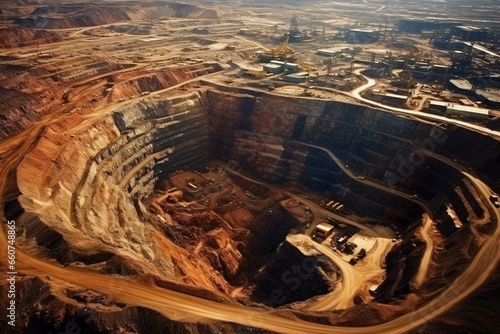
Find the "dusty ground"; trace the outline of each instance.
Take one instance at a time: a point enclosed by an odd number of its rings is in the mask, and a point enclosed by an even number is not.
[[[150,210],[162,218],[161,222],[172,229],[175,225],[180,228],[184,225],[201,226],[208,234],[204,235],[193,232],[185,234],[189,241],[175,238],[175,242],[194,254],[201,253],[201,258],[210,266],[219,271],[230,284],[223,279],[219,279],[219,286],[226,286],[224,292],[234,294],[238,290],[238,297],[246,301],[250,296],[243,293],[250,293],[255,283],[254,278],[249,275],[259,257],[256,246],[247,240],[243,249],[238,246],[239,251],[231,247],[214,247],[210,240],[216,232],[226,242],[239,244],[242,233],[251,237],[255,232],[255,218],[262,213],[272,215],[274,206],[280,202],[301,224],[297,231],[306,232],[306,238],[296,234],[288,240],[293,244],[313,250],[321,240],[314,241],[309,238],[316,225],[325,220],[327,216],[314,214],[304,214],[306,205],[302,203],[311,194],[302,194],[296,189],[289,189],[287,193],[281,193],[278,187],[261,183],[253,183],[249,180],[243,183],[238,179],[231,179],[232,171],[226,171],[216,164],[210,164],[200,169],[211,171],[207,173],[188,171],[178,171],[162,182],[162,191],[148,199]],[[382,264],[392,242],[396,242],[394,231],[387,227],[377,226],[362,229],[359,235],[355,233],[350,240],[358,245],[356,251],[351,255],[330,247],[331,237],[322,242],[333,262],[343,261],[342,268],[355,273],[348,277],[344,275],[343,280],[355,281],[357,286],[350,289],[336,289],[322,300],[323,310],[334,308],[345,308],[353,306],[352,295],[362,293],[368,302],[371,298],[367,289],[374,282],[380,282],[384,277]],[[362,248],[368,253],[367,257],[352,269],[348,263],[351,258],[359,253]],[[312,211],[321,210],[321,205],[327,199],[317,198]],[[319,310],[315,303],[307,303],[307,308]],[[190,276],[199,275],[203,272],[185,271]],[[332,287],[339,279],[335,273],[332,278]],[[220,221],[210,223],[210,216]],[[256,187],[260,188],[257,193],[264,196],[255,195]],[[295,195],[291,198],[287,196],[291,191]],[[251,256],[244,249],[252,249]],[[225,268],[234,268],[230,274]],[[234,254],[227,258],[227,251]],[[209,254],[216,254],[217,261]],[[336,229],[336,234],[343,229]],[[245,285],[238,285],[242,280]],[[193,278],[195,282],[201,278]],[[321,250],[314,254],[321,254]]]
[[[248,87],[280,95],[353,102],[357,99],[347,92],[367,83],[366,77],[350,72],[362,69],[355,61],[382,60],[390,49],[393,56],[406,57],[410,45],[439,65],[450,62],[445,52],[432,52],[427,40],[417,36],[402,36],[390,31],[381,42],[362,45],[354,59],[348,54],[335,60],[329,76],[325,57],[315,54],[316,49],[337,47],[343,49],[355,46],[327,38],[351,27],[369,26],[359,16],[370,13],[372,27],[383,29],[386,23],[418,12],[427,16],[437,15],[445,8],[432,2],[403,8],[400,4],[379,1],[321,2],[299,7],[291,1],[270,6],[257,2],[230,4],[168,5],[157,3],[97,4],[87,7],[73,0],[73,6],[56,6],[37,10],[40,5],[21,1],[1,2],[0,43],[0,144],[2,201],[9,212],[18,182],[46,201],[26,199],[24,204],[41,212],[74,243],[89,251],[90,259],[72,253],[58,264],[49,252],[42,251],[32,238],[24,236],[18,259],[23,277],[19,287],[21,296],[28,298],[22,318],[26,327],[31,310],[36,324],[50,324],[46,331],[59,330],[67,317],[85,318],[79,313],[82,309],[98,315],[86,324],[94,329],[101,325],[111,332],[134,331],[133,325],[118,329],[129,316],[134,324],[144,318],[138,305],[154,311],[154,323],[161,323],[163,315],[177,322],[168,329],[193,331],[235,332],[234,323],[273,331],[306,333],[332,329],[317,323],[318,312],[329,312],[323,320],[338,324],[359,325],[360,318],[370,324],[396,318],[400,311],[395,305],[376,305],[369,290],[381,284],[386,275],[385,259],[392,247],[403,243],[386,224],[368,225],[357,215],[340,214],[338,218],[361,229],[350,240],[358,245],[353,255],[331,247],[332,236],[324,240],[312,239],[316,225],[333,214],[323,208],[328,199],[293,188],[282,188],[240,175],[216,164],[174,173],[162,181],[156,192],[145,203],[145,212],[138,203],[118,195],[110,197],[105,186],[81,198],[84,207],[87,197],[108,200],[123,219],[119,224],[132,226],[126,236],[120,236],[120,247],[130,239],[133,251],[121,249],[114,254],[108,253],[119,239],[100,226],[86,226],[108,245],[105,250],[95,249],[97,240],[80,238],[73,213],[58,209],[67,203],[57,202],[58,196],[68,192],[64,182],[53,184],[54,176],[74,180],[73,174],[61,172],[66,165],[93,171],[86,148],[104,152],[119,136],[106,116],[118,110],[206,89],[205,85]],[[275,214],[295,223],[288,241],[305,254],[317,256],[336,269],[324,274],[333,288],[330,292],[311,300],[294,303],[290,308],[299,312],[266,315],[257,308],[243,308],[254,303],[250,298],[264,264],[271,255],[257,252],[259,240],[285,231],[266,230],[263,216]],[[254,52],[276,48],[297,13],[301,29],[307,30],[313,41],[291,44],[300,67],[312,62],[314,75],[302,85],[286,84],[279,75],[260,80],[243,75],[243,68],[262,68]],[[444,243],[431,220],[425,217],[425,223],[407,238],[422,244],[422,260],[411,283],[416,290],[423,286],[429,294],[428,320],[442,314],[441,307],[449,299],[484,293],[469,282],[459,285],[465,290],[433,299],[431,283],[426,285],[426,278],[440,271],[435,256]],[[483,256],[496,255],[490,239],[498,236],[486,222],[472,226],[473,237],[457,236],[475,252],[478,245],[487,244],[491,252]],[[453,101],[465,98],[429,85],[417,85],[410,109],[421,110],[430,97],[442,97]],[[388,332],[409,331],[423,316],[396,320],[384,327]],[[461,4],[449,4],[449,16],[460,14],[470,21],[478,14],[475,9],[464,12]],[[150,257],[153,250],[136,246],[147,241],[164,258],[154,263],[142,264],[140,256]],[[58,245],[56,250],[66,252],[57,235],[48,228],[34,231]],[[116,186],[121,189],[132,180],[134,173],[156,157],[138,163]],[[496,19],[498,4],[480,9],[482,19]],[[78,217],[93,224],[106,220],[106,205],[93,217]],[[402,307],[410,311],[425,296],[409,296]],[[149,218],[152,228],[127,211],[127,204]],[[354,265],[348,263],[363,247],[367,256]],[[362,310],[354,308],[364,303],[374,312],[364,318]],[[376,89],[392,88],[388,80],[379,80]],[[192,323],[218,321],[201,329]],[[478,179],[482,197],[490,190]],[[480,261],[470,267],[471,274],[479,272]],[[347,326],[341,331],[359,333],[371,328],[350,330]],[[269,127],[268,120],[261,120],[262,129]],[[2,278],[6,267],[2,251]],[[73,194],[66,194],[66,201],[73,201]],[[489,231],[488,237],[479,232],[482,228]],[[336,310],[348,309],[342,316]],[[343,231],[337,227],[333,236]]]

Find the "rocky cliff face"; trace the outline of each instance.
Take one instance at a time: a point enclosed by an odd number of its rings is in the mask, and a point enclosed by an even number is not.
[[[25,158],[18,168],[8,194],[9,202],[7,216],[17,219],[19,228],[25,231],[26,242],[35,239],[40,251],[64,264],[82,262],[87,265],[100,264],[96,268],[101,272],[134,275],[148,272],[164,279],[195,285],[228,294],[231,290],[229,282],[237,277],[243,269],[247,270],[264,256],[275,251],[290,230],[298,223],[288,212],[279,206],[272,209],[273,215],[265,213],[253,217],[247,225],[233,230],[216,212],[192,215],[177,209],[178,214],[172,215],[175,225],[166,225],[150,214],[144,203],[161,181],[177,169],[201,166],[209,156],[209,133],[205,94],[200,92],[142,104],[135,104],[104,117],[96,123],[86,123],[79,117],[70,117],[64,122],[49,126],[38,143]],[[259,195],[259,189],[245,185]],[[204,246],[199,252],[199,244]]]
[[[0,139],[7,138],[8,136],[23,130],[35,122],[39,121],[41,118],[59,105],[63,94],[55,81],[49,78],[39,80],[34,76],[29,73],[24,73],[16,76],[15,72],[20,69],[12,68],[12,76],[1,78],[2,82],[0,93],[3,97],[0,103]]]
[[[15,23],[22,26],[31,28],[62,29],[102,25],[121,21],[136,20],[145,20],[155,18],[167,17],[200,18],[215,19],[219,18],[219,13],[215,10],[188,4],[151,2],[153,3],[145,5],[131,3],[127,5],[99,4],[76,4],[38,7],[28,16],[15,19]]]
[[[21,47],[29,45],[36,45],[36,43],[42,44],[58,42],[62,39],[58,34],[45,31],[26,28],[14,28],[11,27],[7,28],[0,28],[0,45],[4,48],[14,48]]]
[[[406,230],[406,234],[402,241],[393,247],[387,255],[385,260],[387,268],[386,271],[386,278],[380,286],[375,290],[376,301],[379,302],[387,303],[401,295],[406,295],[412,291],[410,281],[418,271],[419,267],[426,245],[416,234],[416,230],[420,224],[415,224]]]
[[[120,70],[133,68],[137,65],[132,64],[112,62],[98,54],[90,56],[72,55],[66,59],[55,60],[50,62],[34,62],[27,65],[5,65],[0,79],[2,83],[0,90],[3,98],[0,102],[0,139],[14,135],[28,128],[50,114],[84,114],[91,109],[104,107],[109,103],[122,102],[129,98],[147,95],[173,86],[198,76],[220,71],[221,67],[217,63],[184,64],[153,71],[139,70],[134,71],[132,78],[129,72],[120,74]],[[95,86],[89,88],[81,84],[87,79],[92,77],[99,77]],[[115,71],[119,73],[104,75]]]
[[[24,278],[17,281],[18,301],[19,312],[15,327],[9,333],[21,333],[26,334],[79,332],[88,334],[131,332],[143,334],[160,333],[192,334],[226,332],[224,333],[267,333],[258,329],[246,326],[243,328],[237,324],[219,322],[215,323],[203,324],[171,320],[152,310],[143,307],[129,306],[120,302],[116,302],[104,295],[73,286],[68,286],[61,291],[60,286],[66,283],[53,279],[37,278]],[[6,299],[2,294],[0,306],[7,308]],[[5,291],[5,283],[1,282],[2,291]]]
[[[17,220],[20,231],[19,243],[30,251],[66,264],[84,263],[87,269],[102,273],[126,275],[150,274],[177,289],[191,289],[195,285],[203,291],[212,291],[211,299],[232,291],[231,282],[260,265],[259,260],[273,253],[296,222],[280,205],[250,217],[241,225],[228,227],[232,221],[225,216],[224,205],[207,214],[188,215],[180,211],[172,217],[176,224],[166,224],[144,205],[163,179],[178,169],[199,165],[214,157],[227,161],[233,169],[242,170],[278,184],[292,183],[306,186],[322,194],[342,201],[352,210],[408,227],[405,240],[393,249],[387,259],[388,278],[380,290],[389,297],[411,292],[409,281],[416,270],[424,245],[415,235],[411,225],[422,215],[422,209],[408,200],[374,189],[352,179],[332,159],[332,154],[356,174],[405,191],[425,200],[440,221],[439,228],[445,238],[442,244],[443,250],[434,258],[457,265],[442,273],[437,267],[432,267],[427,290],[433,291],[445,277],[451,281],[477,251],[477,237],[492,230],[488,211],[478,199],[479,195],[461,173],[450,166],[450,161],[468,162],[473,171],[499,189],[499,141],[460,128],[419,122],[362,106],[315,100],[279,97],[249,90],[202,90],[163,99],[149,99],[94,118],[71,115],[41,129],[39,138],[6,182],[4,208],[6,217]],[[255,297],[261,301],[273,294],[274,298],[268,305],[277,306],[327,292],[328,287],[318,270],[303,275],[304,285],[289,275],[281,282],[288,269],[306,263],[306,268],[312,269],[314,260],[285,242],[261,278]],[[58,322],[50,323],[50,330],[58,330],[71,319],[75,310],[61,306],[73,303],[58,296],[42,301],[42,313],[33,315],[31,326],[58,314]],[[119,305],[109,305],[120,318],[145,316],[138,308],[125,309]],[[249,184],[244,186],[265,198],[265,190]],[[26,282],[26,288],[48,287],[48,283]],[[477,231],[470,227],[472,221],[485,221]],[[76,298],[85,299],[85,291],[77,291]],[[377,306],[370,305],[370,314],[377,314]],[[115,320],[103,320],[112,327]],[[481,146],[481,152],[476,152],[473,146]],[[357,311],[351,311],[352,319],[356,318]],[[143,85],[155,85],[152,79]]]
[[[66,243],[82,253],[104,246],[104,251],[119,250],[120,255],[153,262],[157,257],[149,225],[142,223],[140,200],[152,193],[156,183],[174,170],[205,161],[209,153],[274,182],[299,183],[343,201],[349,208],[407,226],[419,218],[421,209],[409,201],[368,187],[347,177],[327,153],[332,152],[346,163],[353,172],[392,186],[399,187],[426,200],[442,222],[438,227],[447,236],[455,231],[457,218],[463,224],[487,216],[472,186],[455,170],[432,154],[437,151],[444,156],[474,160],[477,170],[489,179],[498,180],[498,171],[491,170],[489,156],[496,160],[498,142],[454,127],[441,131],[431,125],[358,106],[349,106],[341,103],[276,97],[250,91],[232,93],[210,90],[149,103],[133,105],[89,125],[76,116],[48,127],[37,144],[19,167],[16,182],[22,195],[18,200],[26,212],[22,220],[28,231],[47,231],[47,240],[57,240],[59,247],[67,248]],[[458,151],[447,144],[462,132],[471,141],[481,142],[485,147],[484,154],[472,159],[468,150]],[[398,164],[416,159],[413,155],[422,153],[423,163],[413,167],[413,174],[402,178]],[[20,211],[13,200],[11,211]],[[457,217],[449,216],[450,207]],[[269,248],[274,249],[279,245],[278,241]],[[422,149],[417,143],[428,143]],[[409,160],[401,160],[405,155]]]
[[[477,249],[474,245],[480,242],[478,235],[490,231],[490,215],[477,191],[461,172],[452,167],[454,161],[471,166],[470,170],[475,172],[497,189],[500,179],[500,171],[491,167],[500,163],[500,141],[454,126],[429,124],[360,106],[336,102],[312,101],[306,99],[278,97],[248,90],[238,90],[235,95],[215,90],[208,93],[211,146],[215,156],[232,161],[232,165],[249,170],[261,177],[277,183],[292,183],[304,185],[333,198],[341,200],[347,207],[386,221],[392,221],[406,229],[402,242],[394,246],[387,258],[387,278],[378,290],[379,301],[387,302],[413,291],[411,280],[418,270],[426,245],[417,232],[417,223],[423,210],[402,198],[389,195],[348,178],[326,151],[333,153],[354,173],[416,196],[428,203],[438,222],[436,226],[444,239],[442,247],[435,245],[433,257],[450,268],[444,272],[436,265],[429,268],[429,283],[424,285],[421,291],[434,291],[437,286],[447,287],[444,282],[452,282]],[[479,233],[472,228],[473,223],[479,223],[482,227]],[[272,286],[273,279],[267,279],[264,283]],[[461,245],[469,245],[465,250]]]
[[[254,293],[253,298],[266,305],[276,307],[297,301],[302,301],[318,295],[326,294],[331,288],[328,280],[320,270],[318,264],[318,260],[313,256],[303,254],[300,250],[287,241],[284,241],[266,267],[261,277]]]
[[[132,197],[143,198],[152,192],[156,183],[162,176],[178,167],[201,161],[206,158],[208,132],[201,94],[192,94],[154,103],[133,105],[106,117],[95,123],[87,124],[79,117],[68,117],[67,121],[49,126],[43,133],[41,138],[17,169],[17,185],[11,187],[8,197],[12,199],[12,211],[6,213],[13,216],[25,211],[18,219],[20,228],[26,229],[28,238],[35,236],[40,247],[53,251],[59,248],[60,253],[53,256],[64,262],[74,260],[72,256],[62,256],[69,247],[77,254],[94,254],[96,249],[111,253],[126,261],[146,262],[146,266],[138,265],[139,271],[146,270],[158,274],[158,267],[168,277],[174,275],[172,259],[162,257],[163,250],[154,243],[155,233],[151,226],[141,221],[139,200],[133,201]],[[21,211],[15,200],[17,190],[20,195],[17,201],[23,206]]]
[[[418,219],[422,211],[411,202],[368,187],[347,177],[328,155],[328,151],[334,154],[354,173],[392,187],[398,188],[426,200],[442,222],[439,229],[448,234],[456,230],[454,221],[447,212],[451,205],[462,222],[483,216],[483,209],[476,199],[477,195],[460,173],[441,160],[438,156],[467,162],[479,174],[499,189],[500,173],[492,167],[500,163],[500,141],[454,126],[438,126],[357,105],[297,98],[278,97],[242,89],[234,94],[214,90],[208,93],[211,149],[214,155],[250,170],[273,182],[289,182],[302,184],[327,195],[341,200],[351,209],[408,226]],[[477,152],[476,147],[482,147],[481,152]]]

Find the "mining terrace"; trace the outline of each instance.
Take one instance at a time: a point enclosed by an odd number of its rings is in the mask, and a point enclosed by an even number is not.
[[[423,36],[387,29],[388,23],[417,15],[430,16],[437,10],[430,2],[397,4],[379,1],[319,2],[305,6],[296,0],[275,4],[204,1],[194,4],[163,2],[69,2],[48,4],[20,0],[0,2],[0,140],[0,196],[2,200],[1,310],[16,302],[15,328],[2,313],[2,333],[68,332],[68,328],[89,333],[494,333],[499,300],[499,235],[500,147],[497,105],[478,100],[478,96],[452,91],[442,80],[463,80],[457,73],[477,70],[448,59],[449,52],[434,50]],[[366,11],[385,38],[375,41],[340,41],[335,39]],[[496,4],[485,1],[478,13],[459,1],[446,1],[450,15],[468,24],[477,23],[478,14],[495,29]],[[377,77],[384,56],[407,61],[402,69],[391,68],[387,76]],[[418,70],[418,60],[426,58],[449,68],[446,73]],[[8,247],[10,226],[15,224],[15,267],[10,267]],[[352,49],[328,59],[314,51],[328,48]],[[9,298],[9,272],[15,271],[15,299]],[[455,104],[466,106],[449,114],[432,109],[446,104],[449,112]],[[471,61],[491,64],[490,53]],[[257,56],[277,57],[264,66]],[[303,70],[297,74],[287,72],[294,65]],[[297,23],[309,30],[298,36]],[[494,94],[486,79],[482,90]],[[366,27],[350,33],[368,34]],[[401,91],[409,95],[401,103]]]

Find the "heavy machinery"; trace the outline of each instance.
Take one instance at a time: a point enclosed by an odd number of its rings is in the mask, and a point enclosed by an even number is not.
[[[399,78],[392,82],[394,85],[406,88],[413,88],[415,85],[415,81],[413,78],[413,71],[415,67],[421,58],[421,52],[419,51],[415,52],[409,49],[408,48],[408,52],[405,58],[405,62],[403,70],[399,73]]]
[[[460,74],[462,74],[467,71],[470,70],[473,64],[474,52],[474,47],[475,43],[473,40],[471,43],[465,44],[467,45],[462,53],[462,55],[453,59],[452,69],[453,69],[455,73]]]
[[[299,29],[298,24],[298,17],[299,16],[296,15],[292,16],[289,33],[289,41],[293,43],[293,42],[297,42],[302,40],[304,36],[303,35]]]
[[[310,62],[301,62],[299,65],[299,70],[303,72],[309,72],[310,75],[317,75],[318,70],[314,64]]]
[[[289,35],[287,33],[283,42],[274,49],[267,51],[257,53],[257,56],[260,62],[268,62],[272,60],[291,61],[295,61],[294,50],[288,46],[289,39]]]

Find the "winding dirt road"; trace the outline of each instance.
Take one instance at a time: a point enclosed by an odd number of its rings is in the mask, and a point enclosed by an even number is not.
[[[189,321],[202,321],[213,320],[229,322],[265,329],[281,333],[345,333],[353,334],[376,333],[401,333],[417,327],[443,313],[461,301],[482,284],[496,264],[500,255],[500,243],[495,242],[499,232],[498,228],[494,234],[485,244],[475,259],[462,275],[445,291],[437,298],[415,311],[381,325],[365,327],[340,327],[323,325],[300,320],[293,320],[282,317],[278,312],[268,312],[238,305],[229,305],[207,300],[152,286],[146,286],[129,280],[79,271],[71,268],[66,268],[43,261],[22,252],[18,251],[18,271],[30,275],[52,276],[71,283],[80,286],[111,296],[116,300],[132,305],[143,306],[154,310],[174,320]],[[5,250],[5,235],[2,229],[2,245]]]
[[[25,275],[44,276],[48,275],[91,290],[110,296],[114,299],[128,304],[150,308],[174,320],[199,322],[208,321],[222,321],[236,323],[282,333],[348,333],[352,334],[375,333],[400,333],[417,327],[445,312],[462,301],[484,283],[496,266],[500,256],[500,245],[497,241],[500,233],[498,227],[492,236],[488,238],[470,265],[458,279],[450,285],[448,289],[435,299],[418,309],[386,323],[380,325],[367,327],[344,327],[330,326],[299,320],[293,320],[282,317],[278,311],[271,312],[233,304],[229,305],[204,299],[157,287],[144,285],[125,279],[85,272],[47,262],[25,253],[19,248],[17,254],[17,271]],[[0,188],[3,194],[7,174],[22,156],[22,151],[30,147],[30,142],[25,142],[22,149],[12,156],[2,167],[0,171]],[[5,262],[6,238],[5,227],[1,229],[0,242],[2,249],[1,261]],[[486,196],[489,188],[484,184],[479,190]],[[500,217],[497,209],[495,212],[497,221]]]
[[[421,260],[419,269],[416,275],[412,281],[412,284],[418,289],[423,284],[428,271],[429,266],[433,252],[434,244],[432,236],[430,235],[430,231],[433,226],[433,221],[429,216],[424,217],[424,222],[422,227],[420,233],[426,244],[424,254]]]
[[[360,73],[361,69],[353,71],[358,75],[363,76],[368,82],[350,92],[343,92],[339,91],[339,93],[352,97],[359,101],[376,107],[394,112],[398,114],[409,116],[415,116],[421,119],[426,119],[443,123],[453,124],[493,137],[500,138],[500,132],[486,128],[482,126],[455,119],[427,113],[415,111],[408,109],[393,107],[374,101],[365,98],[361,96],[361,93],[374,86],[377,82],[373,79],[365,76]]]
[[[426,211],[426,213],[432,217],[433,215],[432,211],[429,205],[420,199],[414,199],[409,197],[410,195],[408,194],[390,187],[384,184],[370,180],[363,179],[365,180],[358,179],[356,175],[349,170],[341,160],[333,153],[329,150],[325,148],[318,146],[310,144],[295,141],[295,143],[320,150],[328,154],[328,155],[347,176],[356,181],[377,189],[397,196],[402,197],[419,205]]]
[[[51,261],[44,260],[18,249],[16,268],[20,275],[50,276],[99,293],[110,296],[115,300],[131,305],[142,306],[156,311],[173,320],[197,322],[222,321],[260,328],[281,333],[337,333],[341,334],[388,333],[399,333],[408,331],[422,325],[449,310],[460,303],[484,283],[496,268],[500,257],[500,229],[496,228],[492,235],[487,237],[482,247],[466,269],[446,290],[433,300],[406,314],[380,325],[363,327],[347,327],[331,326],[300,320],[289,319],[281,315],[280,311],[271,311],[242,306],[237,304],[228,304],[212,301],[154,286],[145,285],[122,278],[85,272],[69,267],[64,267]],[[11,154],[3,159],[0,169],[0,198],[4,201],[6,182],[9,174],[20,162],[36,141],[46,125],[64,116],[63,113],[53,113],[20,134],[0,143],[0,152],[9,152]],[[3,224],[0,230],[0,241],[1,249],[0,260],[5,268],[7,256],[6,219],[2,210],[1,217]],[[466,174],[476,184],[478,191],[487,199],[490,194],[490,188],[481,181]],[[497,223],[500,219],[499,209],[492,208],[493,218]],[[467,124],[470,129],[478,126]],[[447,117],[444,121],[451,122]],[[481,132],[486,130],[481,128]]]

